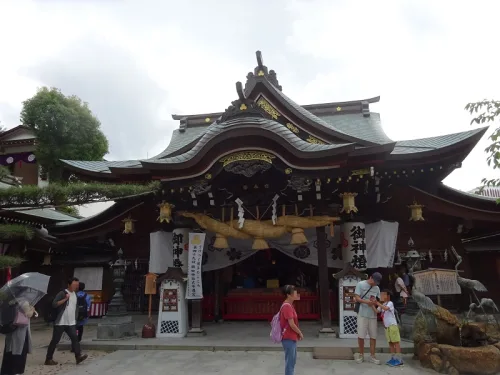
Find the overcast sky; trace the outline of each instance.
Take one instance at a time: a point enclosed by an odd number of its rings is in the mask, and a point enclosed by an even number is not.
[[[420,138],[472,129],[470,117],[464,110],[465,103],[486,99],[500,99],[500,56],[497,52],[499,31],[500,0],[474,1],[420,0],[416,1],[258,0],[139,0],[133,1],[111,0],[0,0],[0,122],[8,128],[18,125],[21,103],[43,85],[58,87],[66,94],[74,94],[87,101],[102,123],[103,130],[110,142],[109,160],[145,158],[160,153],[168,144],[172,132],[178,125],[170,115],[222,111],[236,98],[234,82],[245,81],[246,74],[256,66],[255,51],[262,50],[265,65],[276,71],[284,92],[300,104],[361,99],[381,95],[381,102],[371,109],[380,113],[385,131],[394,140]],[[455,188],[468,190],[478,186],[483,177],[498,177],[498,173],[486,165],[484,149],[488,143],[485,137],[458,170],[444,182]]]

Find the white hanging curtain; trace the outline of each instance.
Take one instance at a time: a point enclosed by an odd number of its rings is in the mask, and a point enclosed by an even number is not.
[[[398,229],[398,223],[381,221],[366,225],[367,268],[389,267],[393,266]],[[248,258],[256,252],[252,247],[253,239],[243,240],[228,238],[229,249],[217,249],[213,247],[215,240],[215,233],[207,232],[202,262],[203,266],[203,272],[221,269],[238,263]],[[316,229],[308,229],[304,231],[308,240],[308,244],[298,245],[290,245],[291,234],[287,234],[279,239],[268,239],[269,246],[299,261],[318,266],[318,259]],[[161,232],[151,233],[151,241],[150,272],[163,273],[167,267],[171,267],[173,258],[171,233]],[[330,228],[326,227],[325,231],[327,235],[326,244],[328,267],[333,268],[344,268],[344,263],[342,256],[340,226],[335,226],[334,237],[330,236]]]

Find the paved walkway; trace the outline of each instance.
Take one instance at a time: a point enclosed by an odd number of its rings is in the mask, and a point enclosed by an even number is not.
[[[172,374],[193,375],[232,375],[236,374],[255,375],[279,375],[284,374],[283,354],[270,352],[223,352],[191,351],[117,351],[94,362],[90,362],[79,366],[64,374],[69,375],[158,375]],[[328,375],[337,374],[341,375],[358,374],[374,375],[391,374],[401,374],[408,375],[433,373],[422,368],[412,360],[408,359],[404,367],[392,368],[385,365],[378,366],[367,363],[357,364],[353,361],[330,361],[314,360],[310,353],[299,352],[295,375]],[[382,354],[379,359],[387,359]]]

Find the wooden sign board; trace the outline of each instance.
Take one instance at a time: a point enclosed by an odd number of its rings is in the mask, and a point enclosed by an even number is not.
[[[153,273],[149,273],[145,275],[145,292],[143,292],[147,295],[156,295],[157,290],[156,285],[156,283],[157,275]]]
[[[461,294],[461,289],[456,280],[456,273],[454,270],[444,269],[435,269],[431,268],[423,271],[418,271],[414,273],[417,289],[426,295],[454,295]]]

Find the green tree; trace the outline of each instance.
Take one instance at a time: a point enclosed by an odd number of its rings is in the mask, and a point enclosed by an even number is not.
[[[24,101],[21,113],[21,122],[34,131],[37,141],[35,154],[44,171],[48,173],[50,181],[61,181],[63,168],[60,159],[83,160],[101,160],[108,151],[108,142],[100,127],[100,122],[91,111],[86,103],[76,96],[65,96],[59,89],[42,87],[33,97]]]
[[[465,108],[471,115],[476,116],[471,120],[471,124],[482,124],[492,122],[494,122],[500,118],[500,101],[490,100],[485,100],[478,102],[468,103]],[[497,126],[489,137],[492,143],[484,150],[488,154],[487,159],[488,165],[495,169],[500,169],[500,126]],[[490,179],[484,178],[482,182],[484,186],[500,186],[500,178]]]

